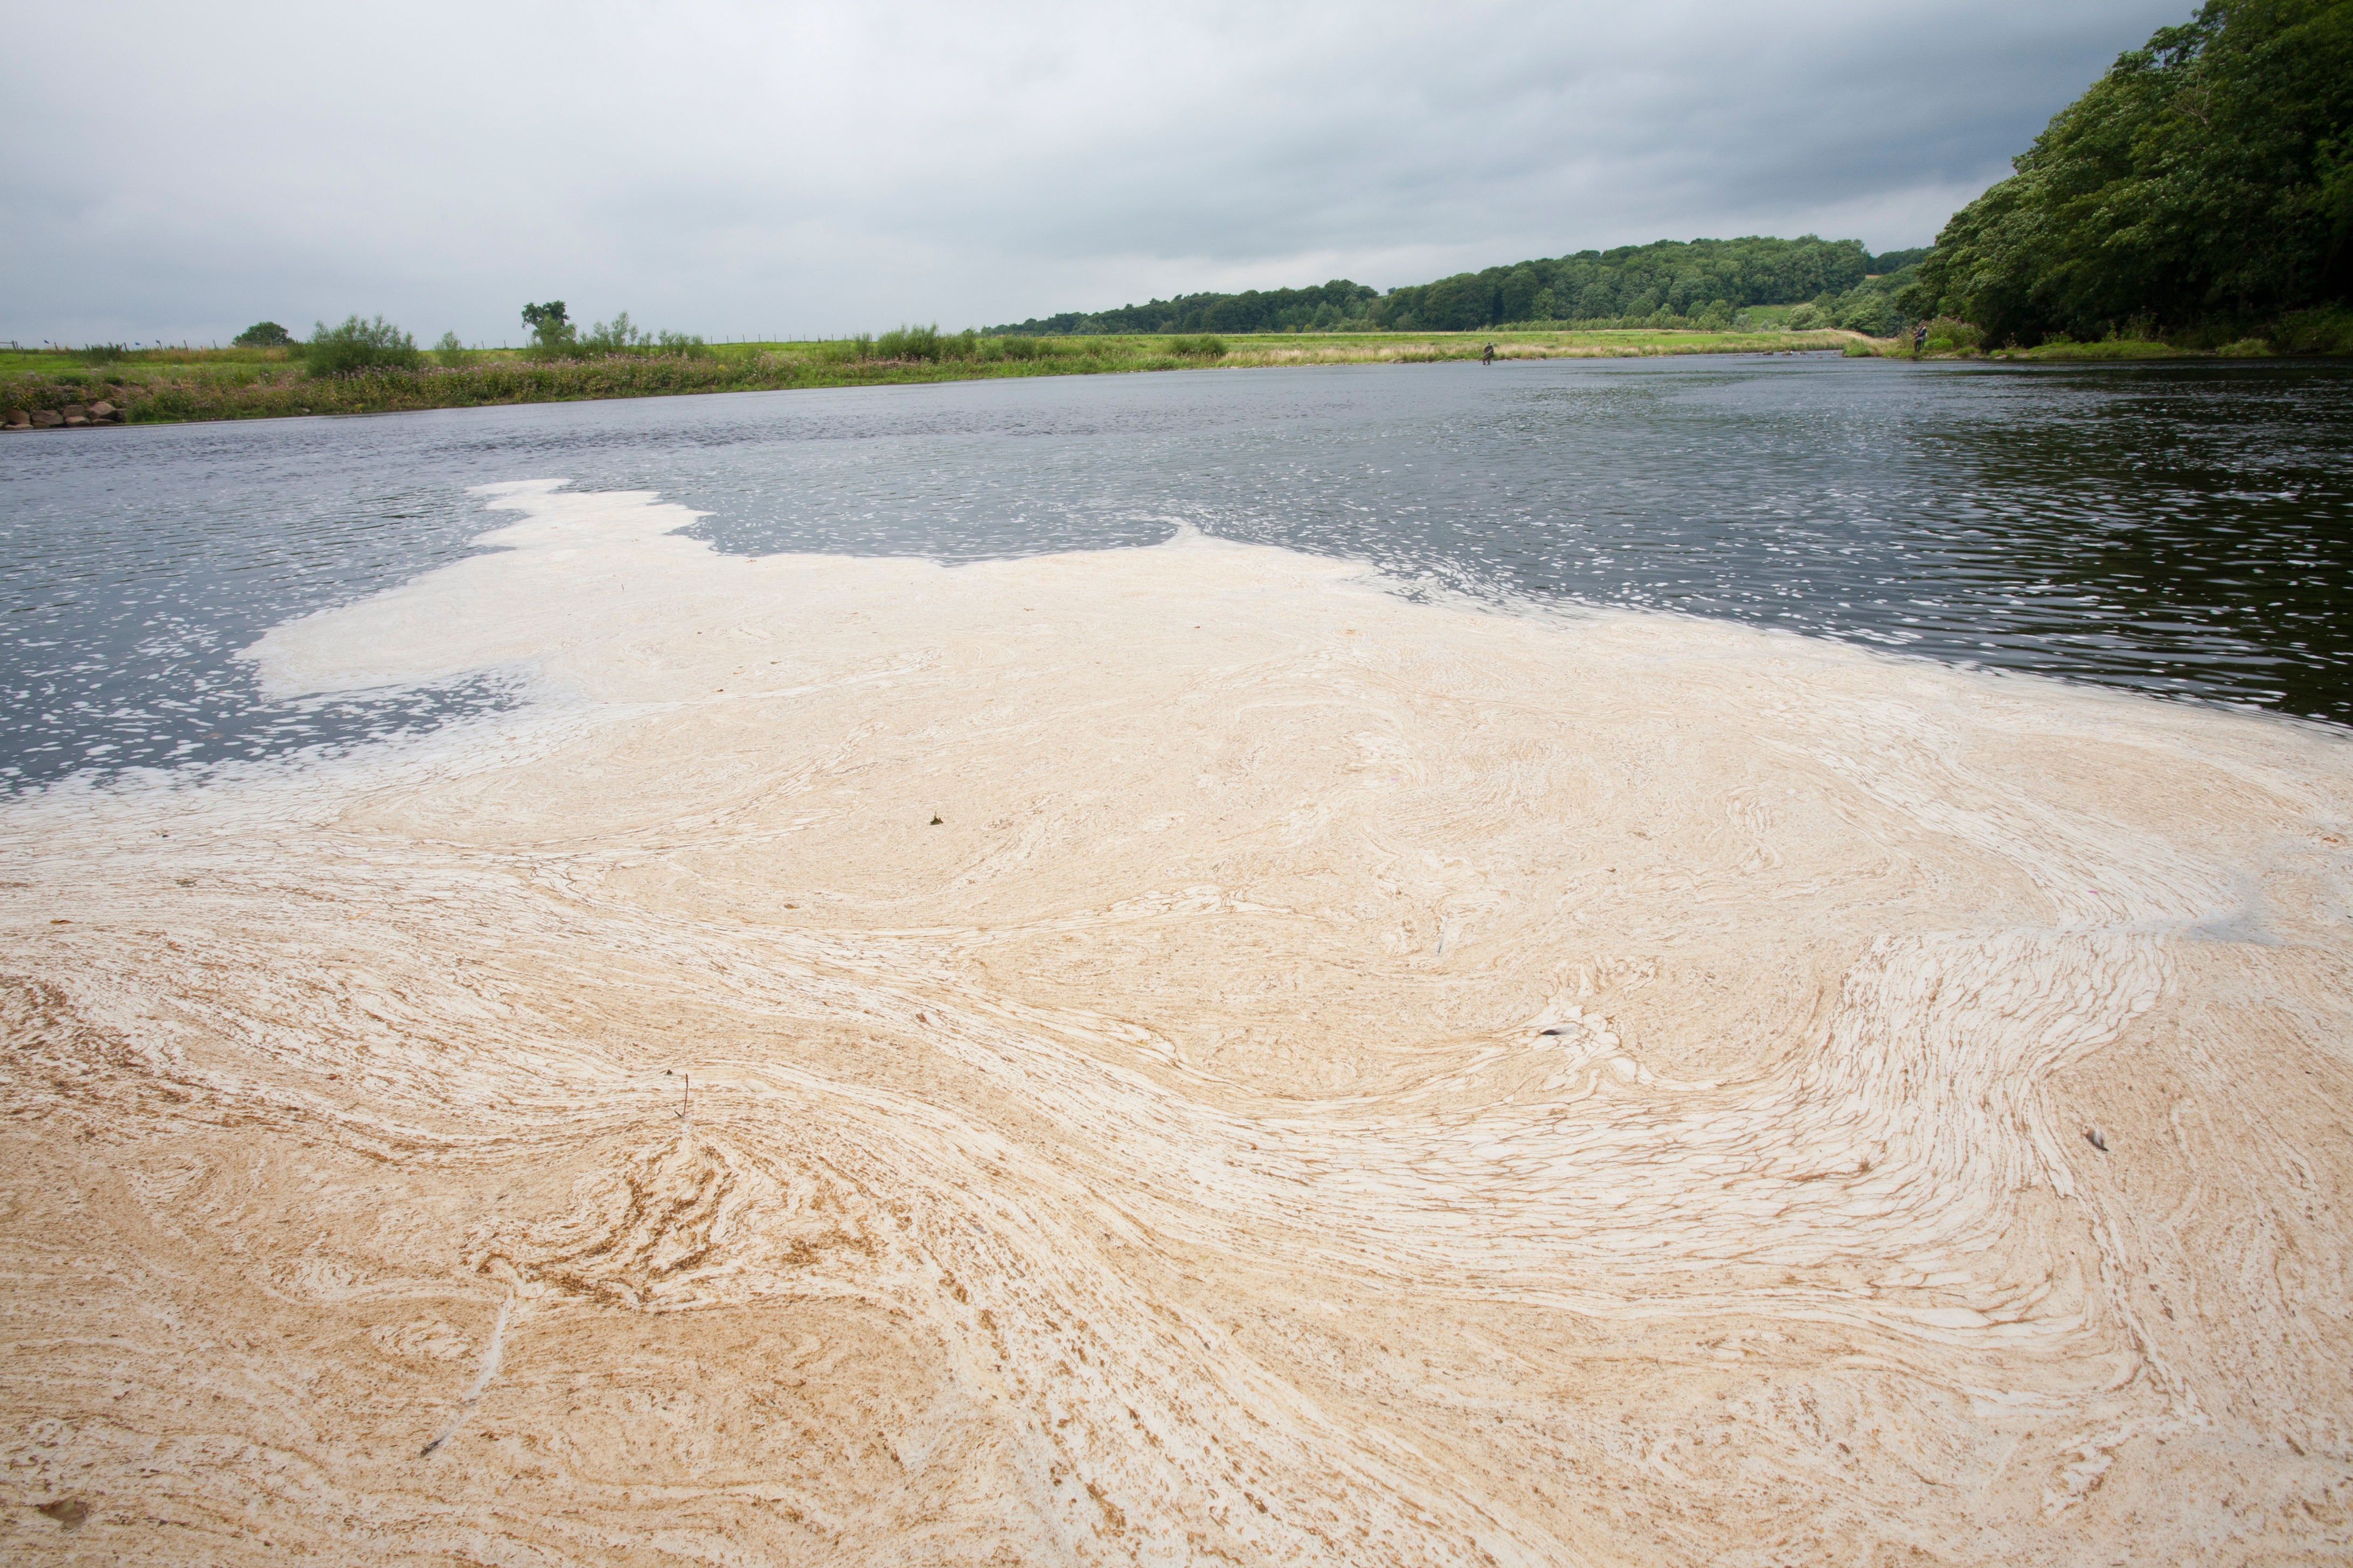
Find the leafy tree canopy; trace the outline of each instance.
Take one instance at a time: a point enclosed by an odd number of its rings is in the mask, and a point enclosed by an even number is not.
[[[1916,315],[1952,315],[1978,324],[1989,341],[2033,342],[2058,333],[2093,339],[2132,324],[2165,330],[2260,321],[2348,298],[2353,278],[2353,0],[2211,0],[2189,24],[2161,29],[2056,116],[2003,180],[1952,217],[1902,302]]]
[[[1703,319],[1712,308],[1725,323],[1738,309],[1843,297],[1873,275],[1911,266],[1925,253],[1906,250],[1874,259],[1857,240],[1826,241],[1811,236],[1793,240],[1754,237],[1732,240],[1670,241],[1535,259],[1382,292],[1342,279],[1312,288],[1226,294],[1202,293],[1092,313],[1073,312],[988,329],[992,334],[1247,331],[1349,329],[1475,331],[1506,322],[1544,320]]]
[[[279,347],[290,345],[294,340],[284,326],[272,321],[263,321],[249,327],[231,340],[236,347]]]
[[[565,301],[554,300],[544,303],[526,303],[521,312],[522,321],[532,331],[535,340],[543,347],[557,348],[573,342],[578,329],[569,321]]]

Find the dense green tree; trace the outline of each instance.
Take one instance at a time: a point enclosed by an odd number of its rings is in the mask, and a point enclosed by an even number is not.
[[[249,327],[231,340],[236,347],[281,347],[290,345],[294,341],[287,328],[272,321],[263,321]]]
[[[2162,330],[2253,322],[2347,298],[2353,281],[2353,0],[2211,0],[2189,24],[2161,29],[2055,117],[2005,179],[1952,217],[1903,301],[1915,315],[1952,314],[1978,324],[1991,342],[2034,342],[2057,333],[2089,339],[2138,321]]]
[[[1414,310],[1421,331],[1473,331],[1490,324],[1498,318],[1498,289],[1476,274],[1461,274],[1426,287]]]
[[[1535,318],[1540,314],[1535,308],[1538,296],[1548,291],[1549,279],[1532,263],[1525,262],[1511,269],[1499,290],[1498,310],[1504,320],[1526,320]]]

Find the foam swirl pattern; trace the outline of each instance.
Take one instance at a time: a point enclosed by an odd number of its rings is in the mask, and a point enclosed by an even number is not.
[[[1912,663],[1751,629],[1635,613],[1529,616],[1399,599],[1346,563],[1215,542],[973,564],[712,553],[652,494],[565,494],[551,482],[495,487],[499,549],[269,632],[248,655],[286,700],[491,674],[523,683],[528,703],[340,762],[22,797],[0,815],[8,1450],[0,1542],[96,1560],[773,1563],[1793,1563],[2333,1561],[2353,1531],[2347,1140],[2353,748],[2323,729]]]

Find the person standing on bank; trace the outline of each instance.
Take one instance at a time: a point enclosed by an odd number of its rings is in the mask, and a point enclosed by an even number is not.
[[[1493,343],[1490,342],[1484,346],[1482,358],[1483,365],[1493,363],[1495,358],[1495,349]]]
[[[1915,360],[1920,357],[1924,350],[1928,330],[1927,323],[1924,321],[1915,324],[1913,334],[1913,356]]]

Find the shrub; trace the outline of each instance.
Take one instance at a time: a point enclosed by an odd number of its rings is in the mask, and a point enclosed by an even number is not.
[[[922,326],[903,325],[873,340],[872,355],[886,360],[934,362],[980,358],[979,339],[972,330],[953,336],[943,335],[934,324]]]
[[[2046,362],[2097,362],[2178,357],[2179,350],[2162,342],[2140,338],[2113,337],[2087,342],[2063,338],[2051,339],[2031,349],[2017,351],[2013,357]]]
[[[994,341],[996,354],[1003,359],[1027,361],[1049,357],[1055,352],[1052,345],[1038,338],[1024,336],[1010,336]]]
[[[463,345],[455,331],[446,331],[436,344],[433,352],[441,364],[451,367],[459,366],[465,363]]]
[[[1811,303],[1802,303],[1790,310],[1786,320],[1788,328],[1792,331],[1810,331],[1818,330],[1828,324],[1823,311]]]
[[[2220,346],[2214,352],[2221,357],[2269,357],[2273,352],[2269,344],[2257,338],[2244,338]]]
[[[887,360],[935,361],[942,357],[941,337],[935,325],[904,326],[883,333],[876,340],[875,351],[878,357]]]
[[[339,326],[331,329],[322,322],[316,323],[313,335],[303,347],[308,370],[311,375],[338,375],[375,368],[415,369],[422,358],[411,336],[379,316],[366,321],[353,314]]]
[[[1216,359],[1224,357],[1228,352],[1227,344],[1221,337],[1206,335],[1176,337],[1170,339],[1167,346],[1171,353],[1183,357]]]
[[[610,321],[597,321],[584,331],[567,318],[562,300],[525,307],[523,318],[533,328],[537,356],[545,359],[576,359],[661,353],[686,358],[706,358],[711,352],[701,336],[665,331],[651,333],[634,323],[627,310],[618,311]]]
[[[587,332],[577,339],[576,347],[581,353],[595,355],[620,353],[649,348],[653,342],[652,337],[633,324],[627,310],[617,312],[610,322],[596,322]]]
[[[1929,322],[1925,352],[1930,353],[1975,353],[1982,347],[1983,334],[1976,325],[1947,316],[1941,316]]]
[[[256,323],[236,336],[232,341],[233,346],[251,348],[259,347],[288,347],[295,342],[285,327],[272,321],[264,321]]]
[[[2353,310],[2338,304],[2296,311],[2285,315],[2271,336],[2274,344],[2284,352],[2306,353],[2353,353]]]
[[[76,357],[83,363],[95,365],[129,359],[131,352],[125,345],[119,343],[90,344],[77,351]]]

